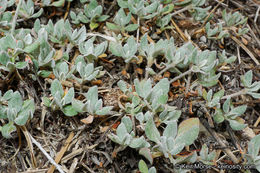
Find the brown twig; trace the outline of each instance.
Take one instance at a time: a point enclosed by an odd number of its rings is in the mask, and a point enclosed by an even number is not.
[[[68,147],[74,136],[74,134],[75,133],[71,132],[64,145],[61,149],[59,153],[56,155],[55,162],[58,164],[62,158],[64,154],[67,150]],[[53,164],[49,169],[47,173],[53,173],[55,169],[55,167]]]

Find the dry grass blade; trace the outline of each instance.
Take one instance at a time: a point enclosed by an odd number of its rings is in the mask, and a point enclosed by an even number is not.
[[[31,137],[30,139],[30,134],[25,126],[22,126],[20,127],[22,131],[25,136],[28,146],[30,150],[30,153],[33,167],[36,168],[37,166],[36,157],[35,159],[34,152],[32,142]]]
[[[33,143],[36,145],[47,158],[58,170],[60,173],[66,173],[62,170],[61,166],[56,163],[51,157],[43,148],[40,143],[38,143],[28,132],[28,135]]]
[[[241,47],[245,50],[250,57],[256,64],[257,65],[259,65],[259,61],[258,61],[250,50],[239,40],[235,37],[231,35],[231,38]]]
[[[59,153],[57,155],[55,159],[55,162],[58,164],[62,158],[64,154],[67,150],[68,147],[74,136],[74,134],[75,133],[71,132],[64,145],[61,149]],[[47,173],[53,173],[55,169],[55,167],[53,164],[48,171]]]

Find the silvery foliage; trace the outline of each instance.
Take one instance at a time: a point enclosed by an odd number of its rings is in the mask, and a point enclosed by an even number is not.
[[[64,91],[60,81],[58,79],[54,79],[56,80],[52,81],[51,88],[51,94],[53,98],[51,101],[48,97],[43,97],[43,101],[45,106],[53,108],[51,109],[54,110],[60,110],[67,116],[74,116],[78,114],[78,112],[71,104],[75,96],[74,88],[72,86],[65,94],[65,91]]]
[[[74,116],[78,114],[78,113],[82,113],[86,112],[92,115],[106,115],[110,113],[112,108],[114,108],[112,106],[104,107],[103,108],[103,103],[102,99],[98,99],[98,90],[96,86],[90,88],[87,93],[83,93],[87,100],[85,103],[82,101],[78,100],[74,98],[75,96],[74,87],[70,88],[67,92],[64,91],[60,81],[56,79],[52,82],[51,87],[51,94],[53,98],[52,102],[49,98],[43,96],[43,101],[46,107],[51,107],[53,111],[54,110],[60,110],[67,116]]]
[[[79,50],[83,57],[84,56],[89,63],[93,62],[98,59],[98,57],[104,53],[106,51],[108,43],[105,41],[99,44],[94,44],[95,38],[97,37],[91,37],[93,38],[86,40],[88,41],[81,42],[79,45]]]
[[[248,150],[246,155],[245,153],[246,160],[247,160],[246,164],[250,164],[255,165],[255,167],[259,172],[260,170],[260,156],[258,155],[260,148],[260,136],[259,134],[257,135],[251,139],[249,143],[248,144]]]
[[[11,26],[12,17],[12,13],[10,11],[6,11],[6,8],[11,7],[15,2],[15,0],[0,0],[0,3],[2,8],[0,8],[0,26],[9,27]]]
[[[74,71],[75,66],[72,67],[72,69],[69,69],[69,67],[67,63],[63,61],[56,63],[55,67],[53,69],[53,73],[57,79],[59,79],[61,81],[65,81],[67,79],[72,77],[72,74]]]
[[[220,108],[221,106],[220,101],[221,99],[224,95],[224,90],[221,90],[216,93],[213,94],[213,90],[211,88],[207,93],[206,90],[203,90],[202,97],[203,95],[204,100],[206,100],[206,107],[212,108],[217,107],[215,108]]]
[[[0,40],[0,68],[6,71],[12,72],[16,69],[23,69],[27,67],[28,63],[27,61],[22,60],[21,56],[20,55],[24,53],[29,53],[33,52],[36,48],[38,48],[40,40],[44,39],[43,38],[40,34],[37,40],[37,43],[33,43],[33,38],[31,35],[29,30],[23,29],[19,29],[21,30],[17,30],[17,32],[15,36],[11,35],[12,34],[7,34],[3,37]]]
[[[136,79],[134,81],[135,92],[132,91],[131,87],[128,87],[126,83],[122,81],[118,81],[118,86],[129,99],[130,102],[125,103],[125,105],[122,109],[129,115],[138,120],[139,124],[138,127],[145,132],[145,136],[146,141],[150,143],[152,147],[148,147],[150,151],[146,150],[141,152],[142,148],[140,148],[140,154],[144,155],[152,164],[151,153],[153,151],[161,152],[166,158],[170,158],[171,162],[174,164],[178,163],[179,161],[172,158],[173,155],[177,155],[183,148],[185,146],[191,145],[198,136],[199,128],[199,119],[190,119],[182,123],[178,129],[177,121],[182,112],[175,109],[177,108],[167,105],[169,88],[169,80],[165,78],[161,80],[153,87],[150,79],[140,81]],[[166,124],[166,129],[165,127],[162,137],[155,124],[154,116],[159,116],[159,121],[164,124]],[[121,126],[132,126],[132,122],[129,117],[129,121],[121,122],[119,130],[124,127]],[[130,134],[125,130],[125,134],[121,134],[121,139],[125,139]],[[118,134],[112,134],[112,138],[119,138]],[[122,145],[122,141],[119,141],[114,139],[114,141]],[[197,156],[195,156],[186,159],[193,159]],[[150,142],[156,143],[156,145],[152,145]],[[128,147],[130,143],[124,143],[124,146],[128,144]],[[188,124],[189,128],[186,128]],[[126,125],[121,125],[124,123]]]
[[[65,1],[66,0],[59,0],[53,2],[50,0],[41,0],[42,5],[45,6],[50,6],[59,7],[63,7],[65,3]],[[72,0],[67,0],[66,1],[70,2],[74,1]]]
[[[128,116],[124,116],[119,126],[117,127],[116,134],[110,134],[109,137],[112,141],[117,143],[121,145],[124,148],[128,146],[132,148],[137,148],[150,147],[150,144],[145,140],[144,136],[139,137],[135,137],[135,134],[133,130],[133,126],[132,121]]]
[[[97,86],[92,86],[94,87],[89,88],[88,92],[83,94],[87,100],[85,103],[82,101],[81,101],[74,99],[72,101],[72,106],[79,112],[87,112],[88,114],[95,115],[106,115],[110,114],[113,107],[114,106],[109,106],[103,107],[103,103],[102,99],[98,99],[98,90]]]
[[[76,77],[73,73],[72,76],[72,78],[76,80],[77,80],[77,82],[81,84],[81,85],[98,77],[100,72],[100,69],[103,67],[99,67],[95,68],[93,63],[86,63],[83,56],[78,56],[75,62],[76,66],[75,71],[78,72],[78,73],[80,77]]]
[[[122,7],[117,13],[113,20],[114,23],[106,22],[106,27],[107,25],[108,29],[115,31],[117,31],[126,32],[124,31],[130,32],[134,31],[139,27],[138,24],[129,24],[130,21],[132,16],[131,12],[129,12],[127,16]]]
[[[138,166],[140,172],[143,173],[156,173],[157,172],[155,167],[154,166],[148,169],[148,167],[146,163],[142,160],[140,160]]]
[[[117,2],[120,7],[123,8],[127,8],[129,9],[131,13],[136,15],[142,19],[150,19],[157,15],[157,8],[159,7],[160,1],[154,0],[149,3],[148,1],[142,0],[128,0],[126,1],[122,0],[118,0]]]
[[[222,18],[224,22],[225,28],[223,28],[223,22],[221,23],[217,23],[215,27],[214,25],[214,29],[211,29],[210,23],[209,22],[205,25],[205,29],[207,34],[207,38],[215,40],[224,39],[222,38],[228,37],[230,36],[229,31],[233,27],[242,25],[241,26],[243,27],[239,27],[238,32],[234,30],[233,30],[238,36],[245,34],[249,31],[249,29],[243,26],[247,23],[247,18],[243,16],[238,12],[232,13],[226,13],[226,10],[223,10],[222,14]]]
[[[13,92],[13,90],[9,90],[3,95],[3,97],[1,91],[0,94],[0,119],[4,120],[8,120],[8,123],[3,125],[4,126],[0,126],[0,130],[2,134],[5,138],[12,138],[11,133],[16,130],[16,126],[15,125],[21,126],[25,125],[28,120],[32,118],[35,110],[35,106],[34,101],[33,99],[28,99],[23,101],[22,97],[18,91]]]
[[[260,82],[258,81],[253,83],[252,80],[253,82],[253,73],[251,69],[250,71],[246,72],[244,76],[243,74],[240,78],[242,87],[243,85],[245,89],[245,93],[250,95],[255,98],[258,99],[260,98],[260,93],[256,92],[260,89]]]
[[[133,36],[132,36],[128,38],[126,44],[125,42],[124,46],[120,45],[123,43],[117,42],[110,42],[109,46],[109,50],[111,51],[113,55],[120,57],[122,57],[125,61],[127,63],[131,62],[132,60],[136,60],[138,59],[136,55],[138,46]]]
[[[20,8],[19,12],[19,16],[26,19],[33,18],[38,18],[43,12],[43,8],[40,8],[40,10],[38,12],[34,13],[35,10],[34,3],[32,0],[27,0],[27,2],[24,0],[22,0],[21,8]]]
[[[44,26],[43,26],[48,33],[48,36],[51,42],[56,43],[63,45],[64,44],[66,39],[67,39],[67,34],[70,30],[71,32],[71,26],[68,20],[64,21],[65,20],[61,19],[54,24],[53,24],[52,20],[49,20],[48,24]]]
[[[122,8],[128,8],[131,13],[136,15],[138,16],[140,20],[145,19],[151,19],[156,16],[157,16],[156,23],[156,25],[160,27],[163,30],[165,27],[169,22],[171,18],[171,16],[169,13],[173,10],[174,4],[164,3],[159,0],[153,0],[149,2],[144,0],[119,0],[117,1],[118,5]],[[163,5],[163,4],[167,4],[168,5]]]
[[[180,6],[190,6],[190,9],[189,10],[195,20],[200,21],[202,21],[208,16],[208,12],[211,8],[211,6],[205,8],[201,7],[205,4],[206,0],[183,0],[185,1],[176,2],[173,4]]]
[[[131,87],[127,86],[126,82],[120,80],[118,83],[119,88],[123,91],[125,95],[129,97],[130,101],[125,104],[125,107],[122,108],[124,111],[132,115],[136,116],[136,117],[142,124],[145,120],[145,116],[142,112],[143,108],[148,108],[148,110],[155,114],[160,113],[161,120],[166,122],[167,121],[175,119],[178,119],[180,115],[180,111],[175,110],[176,108],[167,105],[169,88],[169,83],[168,79],[165,78],[161,80],[153,87],[152,88],[152,83],[151,79],[145,80],[140,81],[137,79],[134,80],[135,92],[132,91]]]
[[[199,162],[200,160],[203,164],[210,165],[214,165],[214,161],[217,155],[216,151],[214,150],[211,152],[209,152],[209,149],[206,144],[203,144],[201,149],[199,153]]]
[[[166,50],[172,48],[174,45],[174,41],[172,37],[170,40],[166,40],[160,39],[158,42],[154,43],[148,43],[147,34],[146,34],[141,38],[140,42],[139,51],[140,55],[146,57],[148,65],[147,65],[149,69],[151,67],[156,57],[160,55],[164,55]]]
[[[76,13],[72,11],[70,12],[70,16],[72,20],[72,23],[77,24],[81,23],[79,22],[86,23],[90,23],[89,25],[91,29],[92,30],[98,27],[99,26],[98,22],[102,22],[106,21],[109,17],[108,15],[102,15],[103,9],[101,5],[100,6],[96,0],[91,0],[90,3],[84,6],[84,14],[83,12],[79,12],[79,13],[77,16]]]
[[[216,51],[210,51],[208,50],[200,51],[189,42],[178,48],[177,49],[174,45],[172,40],[171,43],[166,46],[165,55],[165,56],[167,60],[166,64],[161,64],[166,66],[170,71],[179,73],[179,74],[183,73],[179,70],[181,69],[185,69],[189,68],[190,72],[197,73],[199,81],[199,83],[205,86],[209,87],[214,85],[217,83],[219,76],[220,78],[221,73],[216,74],[216,68],[219,62],[216,56]]]
[[[237,57],[233,55],[229,57],[228,58],[224,49],[221,54],[219,51],[218,56],[219,62],[218,66],[225,64],[230,64],[236,60],[237,58]]]
[[[245,105],[240,106],[236,107],[233,106],[229,97],[224,103],[222,106],[222,110],[221,108],[217,108],[215,111],[214,117],[213,117],[215,122],[218,123],[220,123],[224,121],[224,120],[228,121],[230,125],[233,130],[240,130],[244,129],[247,125],[240,121],[241,119],[238,117],[245,113],[247,106]]]

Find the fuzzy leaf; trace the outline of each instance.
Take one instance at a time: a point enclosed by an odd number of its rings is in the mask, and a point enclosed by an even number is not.
[[[160,134],[158,130],[155,125],[154,121],[152,117],[150,117],[150,118],[147,122],[145,128],[145,133],[149,140],[150,139],[152,141],[157,143],[160,139]]]
[[[68,105],[63,108],[63,113],[67,116],[74,116],[78,114],[78,112],[76,111],[72,105]]]
[[[176,142],[179,143],[185,143],[185,146],[189,146],[190,145],[197,139],[199,132],[199,119],[197,118],[190,118],[186,120],[185,120],[181,123],[180,124],[178,129],[178,133],[176,138]]]

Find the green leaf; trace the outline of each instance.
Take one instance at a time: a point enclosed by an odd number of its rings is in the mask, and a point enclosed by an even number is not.
[[[97,20],[97,21],[102,22],[107,20],[110,16],[106,15],[104,15],[100,16]]]
[[[245,87],[250,87],[251,83],[252,85],[252,81],[253,75],[252,70],[249,71],[244,74],[246,75],[241,76],[241,80]]]
[[[163,92],[163,95],[168,94],[169,90],[169,86],[170,84],[167,78],[163,78],[165,79],[161,79],[153,88],[153,92],[156,91],[160,90],[160,88]]]
[[[17,62],[15,65],[17,69],[24,69],[28,64],[28,62],[26,61],[24,62]]]
[[[114,24],[109,22],[106,22],[106,25],[109,30],[118,31],[120,31],[121,27],[120,29],[120,26]]]
[[[65,0],[59,0],[54,2],[50,5],[57,7],[61,7],[64,6]]]
[[[177,133],[177,122],[175,121],[170,121],[167,125],[163,133],[163,137],[164,136],[168,138],[171,138],[169,137],[175,138]]]
[[[92,22],[89,24],[90,29],[92,30],[96,29],[99,25],[98,23]]]
[[[230,108],[230,98],[229,98],[224,102],[223,107],[223,111],[226,113],[228,113]]]
[[[139,148],[144,147],[148,147],[151,145],[147,142],[146,142],[145,138],[142,136],[139,138],[133,138],[130,144],[128,145],[132,148]]]
[[[235,120],[228,119],[229,122],[232,129],[235,130],[242,130],[248,125],[244,124],[243,124]]]
[[[153,157],[151,152],[149,148],[145,147],[143,149],[142,147],[139,151],[139,154],[145,157],[150,163],[151,164],[153,164]]]
[[[260,93],[251,92],[247,92],[247,94],[251,95],[253,98],[258,99],[260,98]]]
[[[38,72],[38,76],[39,75],[44,78],[50,77],[49,76],[53,73],[51,71],[43,70],[42,70]]]
[[[61,84],[59,80],[56,79],[52,82],[51,87],[51,93],[54,98],[58,92],[59,97],[62,98],[64,94],[64,92]]]
[[[34,101],[33,99],[29,99],[29,100],[24,101],[21,111],[19,112],[17,117],[14,119],[16,120],[14,120],[17,125],[21,126],[25,125],[30,116],[32,116],[35,110],[35,106]]]
[[[1,51],[0,54],[0,64],[4,65],[5,67],[10,60],[10,57],[9,56],[5,51]]]
[[[249,143],[248,144],[248,154],[250,154],[253,158],[254,160],[258,155],[260,147],[260,134],[259,134],[257,135],[251,139]]]
[[[11,138],[12,137],[11,134],[13,131],[16,131],[16,127],[14,126],[13,122],[9,122],[9,123],[4,125],[1,129],[2,136],[6,138]]]
[[[132,32],[138,29],[139,25],[137,24],[130,24],[126,26],[125,29],[126,31],[131,32]]]
[[[152,117],[150,117],[150,118],[147,122],[145,128],[145,133],[149,140],[150,139],[152,141],[157,143],[158,141],[159,143],[160,138],[160,134],[158,130],[155,125],[154,121]]]
[[[128,133],[127,134],[127,130],[124,123],[120,123],[120,124],[117,129],[116,132],[117,135],[121,141],[123,141],[125,137]]]
[[[109,106],[105,107],[100,110],[96,111],[96,114],[99,115],[105,115],[109,114],[113,107],[114,106]]]
[[[78,112],[83,112],[84,110],[84,105],[85,107],[84,103],[79,100],[75,99],[72,100],[72,105],[74,109]]]
[[[132,130],[132,121],[128,116],[124,116],[122,119],[122,123],[124,123],[128,133],[130,133]]]
[[[87,100],[90,101],[90,102],[92,109],[98,100],[98,90],[97,86],[92,86],[94,87],[91,87],[88,91],[86,95]]]
[[[63,113],[67,116],[74,116],[78,114],[78,113],[74,108],[72,105],[68,105],[64,107],[62,111],[63,111]]]
[[[225,118],[224,117],[221,109],[216,109],[216,112],[214,116],[213,117],[214,121],[217,123],[222,123],[223,122]]]
[[[64,97],[63,100],[63,105],[64,105],[68,104],[72,102],[72,99],[74,99],[74,94],[75,96],[74,89],[72,86]]]
[[[197,138],[199,133],[199,123],[200,123],[198,118],[190,118],[180,123],[178,130],[178,133],[176,139],[176,143],[184,143],[186,147],[187,146],[191,145]]]
[[[248,105],[242,105],[244,106],[239,106],[235,108],[231,109],[231,110],[228,114],[228,116],[236,115],[239,116],[243,114],[244,114],[245,110],[246,112],[247,106]]]
[[[17,91],[15,92],[14,92],[8,103],[8,108],[11,109],[15,109],[16,111],[17,114],[21,109],[23,104],[23,102],[22,98],[19,92]]]
[[[117,84],[121,91],[123,91],[125,94],[127,91],[127,86],[125,81],[121,80],[117,83]]]
[[[148,168],[146,164],[143,160],[140,160],[138,166],[140,172],[143,173],[148,173]]]
[[[43,104],[47,107],[50,107],[51,105],[51,100],[47,97],[42,97]]]
[[[37,41],[35,42],[34,43],[29,45],[25,47],[23,51],[27,53],[31,53],[37,49],[38,49],[39,45],[40,47],[40,42]]]

